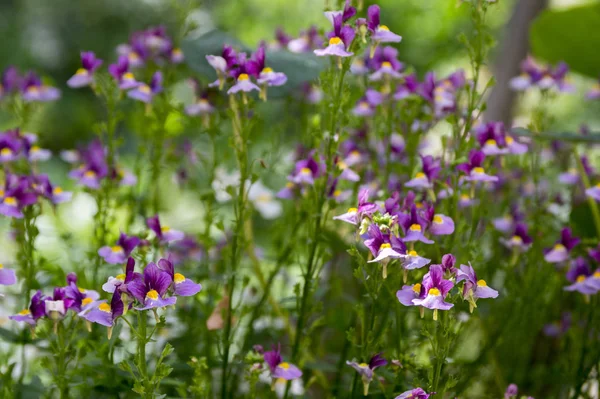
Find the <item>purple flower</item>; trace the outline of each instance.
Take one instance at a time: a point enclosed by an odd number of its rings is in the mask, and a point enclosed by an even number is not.
[[[372,356],[369,363],[358,363],[355,361],[346,361],[346,364],[352,367],[358,372],[361,377],[363,384],[364,392],[364,396],[368,396],[369,385],[373,378],[374,374],[374,370],[379,367],[387,365],[387,361],[382,355],[382,351]]]
[[[434,320],[437,320],[437,310],[448,310],[454,306],[454,305],[445,301],[447,295],[454,285],[451,281],[443,279],[443,270],[441,265],[432,265],[428,273],[423,277],[422,286],[426,294],[424,298],[419,298],[413,299],[413,304],[415,305],[434,310]]]
[[[295,169],[292,175],[288,176],[288,180],[295,184],[304,185],[313,185],[316,178],[320,177],[324,172],[325,166],[316,161],[312,155],[307,158],[299,161],[295,165]]]
[[[163,87],[162,85],[163,79],[162,72],[157,71],[153,76],[149,85],[141,83],[131,90],[127,92],[128,97],[146,103],[150,103],[155,95],[163,91]]]
[[[334,220],[341,220],[348,223],[355,225],[359,224],[363,217],[367,215],[372,215],[379,208],[376,204],[369,202],[369,189],[360,189],[358,196],[358,206],[355,208],[349,208],[346,213],[333,217]]]
[[[156,216],[151,217],[146,220],[147,227],[153,231],[160,242],[167,243],[183,239],[185,235],[182,231],[174,230],[167,226],[161,226],[161,224],[158,215],[154,215]]]
[[[583,257],[579,257],[573,260],[569,269],[566,274],[566,277],[572,284],[563,288],[567,291],[577,291],[585,295],[595,294],[598,290],[595,284],[590,284],[590,280],[592,273],[588,263]]]
[[[420,155],[422,162],[422,172],[417,173],[414,178],[404,184],[405,187],[416,188],[421,188],[428,189],[433,187],[433,183],[437,178],[441,169],[440,164],[440,160],[436,159],[429,155],[425,156]]]
[[[117,290],[113,294],[110,305],[104,301],[98,302],[96,306],[81,316],[89,322],[97,323],[108,327],[108,339],[111,339],[112,329],[118,316],[119,318],[124,312],[124,304],[121,298],[121,294]]]
[[[79,157],[84,163],[79,167],[69,173],[69,177],[73,178],[79,181],[79,183],[91,189],[100,189],[100,181],[108,175],[109,169],[106,159],[106,151],[100,140],[95,140],[90,143],[86,149],[82,150]]]
[[[421,299],[425,297],[425,291],[420,283],[417,283],[413,285],[404,285],[401,290],[397,290],[396,296],[399,302],[405,306],[415,306],[412,299],[417,299],[421,298]]]
[[[510,399],[516,397],[518,394],[518,386],[515,384],[510,384],[507,388],[504,396],[505,398],[506,399]]]
[[[12,269],[6,269],[1,263],[0,266],[0,285],[12,285],[16,283],[16,275],[14,270]]]
[[[526,224],[520,222],[515,225],[514,233],[511,238],[507,240],[502,238],[500,241],[507,247],[511,249],[516,248],[524,251],[528,249],[532,242],[531,238],[528,234],[528,229]]]
[[[463,298],[469,301],[471,314],[476,305],[477,298],[495,298],[498,296],[498,292],[487,285],[486,281],[482,279],[478,279],[473,268],[470,264],[468,265],[461,265],[456,274],[456,282],[464,281],[463,290]]]
[[[399,72],[403,69],[403,64],[397,59],[398,55],[398,50],[389,46],[387,46],[382,49],[378,47],[375,52],[373,57],[368,62],[368,66],[375,71],[374,73],[369,76],[369,80],[374,81],[378,81],[386,77],[394,78],[398,79],[403,77],[403,74]]]
[[[501,155],[509,153],[505,139],[505,130],[503,122],[490,122],[481,125],[475,129],[475,135],[481,147],[481,150],[486,156]]]
[[[11,217],[18,218],[22,218],[23,214],[22,211],[24,207],[37,203],[37,195],[32,188],[30,179],[26,176],[18,176],[10,173],[6,173],[5,178],[5,184],[4,189],[0,189],[0,214]]]
[[[134,249],[139,245],[141,241],[138,237],[134,236],[128,236],[124,233],[120,233],[119,239],[115,245],[111,247],[109,246],[105,246],[99,249],[98,253],[107,263],[114,264],[119,264],[124,263]]]
[[[388,27],[380,24],[380,7],[377,5],[371,5],[367,11],[367,25],[372,34],[371,37],[376,44],[380,43],[395,42],[400,42],[402,39],[402,37],[390,31]]]
[[[32,326],[35,326],[38,320],[46,315],[46,310],[45,301],[48,297],[44,296],[41,291],[38,290],[31,299],[30,305],[28,309],[25,309],[17,314],[9,317],[12,321],[13,320],[20,322],[24,322]]]
[[[467,176],[463,178],[468,181],[475,181],[494,182],[498,181],[498,177],[486,174],[484,169],[482,166],[485,159],[485,155],[483,152],[476,150],[471,150],[469,154],[469,160],[467,163],[463,163],[457,166],[457,170],[464,172]]]
[[[135,279],[129,283],[127,289],[143,306],[135,309],[142,310],[152,309],[175,305],[177,299],[175,296],[171,297],[164,297],[173,281],[169,273],[160,269],[155,263],[150,262],[143,271],[143,278]]]
[[[349,26],[343,25],[343,14],[339,14],[333,17],[333,26],[334,30],[328,34],[329,41],[327,48],[314,50],[314,53],[318,56],[331,56],[346,57],[351,56],[354,54],[347,51],[354,39],[355,34],[354,29]]]
[[[403,393],[395,398],[396,399],[428,399],[431,395],[435,394],[433,393],[427,394],[423,389],[419,388],[415,388],[415,389],[410,390]]]
[[[227,78],[229,70],[238,64],[237,55],[235,51],[232,47],[225,45],[222,52],[220,56],[211,55],[207,55],[206,58],[210,66],[214,68],[217,74],[217,80],[208,86],[213,87],[217,86],[222,89]]]
[[[9,66],[11,67],[6,68],[0,78],[0,99],[7,95],[15,92],[19,89],[21,82],[21,78],[18,71],[14,66]]]
[[[426,220],[421,216],[417,213],[417,209],[415,204],[413,204],[409,215],[403,214],[399,214],[399,223],[402,227],[404,231],[405,236],[402,240],[406,242],[420,241],[426,244],[431,244],[435,242],[423,236],[428,224]]]
[[[118,59],[117,63],[109,65],[108,70],[109,72],[117,82],[119,85],[119,89],[124,90],[128,90],[138,86],[140,83],[136,81],[135,77],[133,73],[129,71],[129,61],[127,56],[122,55]]]
[[[342,22],[346,22],[354,16],[355,16],[357,11],[356,8],[352,7],[350,3],[350,0],[346,0],[343,10],[339,11],[328,11],[323,13],[333,26],[335,17],[341,16]]]
[[[394,259],[404,259],[406,256],[406,247],[403,242],[392,234],[383,234],[380,229],[376,224],[371,224],[368,229],[368,234],[369,238],[364,241],[364,245],[370,250],[374,258],[368,263],[381,262],[383,266],[383,279],[387,278],[387,264]]]
[[[301,32],[298,38],[290,40],[287,45],[288,50],[294,53],[305,53],[315,49],[321,46],[323,41],[321,37],[318,32],[318,29],[314,26],[312,26],[306,31]]]
[[[592,198],[597,201],[600,201],[600,183],[596,184],[596,185],[589,188],[585,190],[585,192],[587,196]]]
[[[281,378],[285,380],[293,380],[302,377],[302,371],[296,366],[290,363],[281,361],[283,360],[280,353],[280,345],[278,344],[276,348],[275,345],[271,351],[264,352],[263,357],[264,361],[269,368],[273,381]]]
[[[18,129],[10,130],[0,134],[0,162],[10,162],[16,160],[21,156],[21,152],[24,146],[25,142]]]
[[[458,269],[455,268],[456,260],[455,256],[451,254],[446,254],[442,256],[442,260],[441,265],[444,272],[445,273],[449,273],[453,275],[457,273]]]
[[[36,74],[32,72],[29,72],[22,81],[21,90],[22,95],[25,102],[47,102],[57,100],[60,96],[60,90],[56,88],[44,85]]]
[[[160,259],[158,262],[158,267],[162,270],[167,272],[171,276],[173,283],[173,292],[175,296],[192,296],[198,293],[202,288],[202,286],[185,277],[183,274],[177,273],[174,272],[174,267],[172,262],[166,259]]]
[[[554,247],[546,249],[545,252],[544,258],[547,262],[552,263],[559,263],[564,261],[568,259],[570,251],[580,242],[579,238],[572,236],[571,228],[563,228],[561,232],[561,239],[557,241]]]
[[[78,88],[88,86],[94,83],[94,72],[102,65],[103,61],[95,57],[95,53],[90,51],[91,52],[81,52],[81,58],[82,68],[79,68],[73,76],[67,81],[67,85],[72,88]]]

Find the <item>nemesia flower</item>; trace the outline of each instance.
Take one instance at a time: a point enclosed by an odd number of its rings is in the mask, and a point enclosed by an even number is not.
[[[162,85],[163,79],[162,72],[156,71],[152,77],[150,84],[141,83],[134,88],[127,92],[127,96],[131,98],[148,104],[152,102],[153,97],[163,91],[163,87]]]
[[[260,91],[260,87],[251,81],[251,77],[258,77],[260,72],[257,68],[256,64],[251,61],[246,61],[244,52],[237,55],[238,57],[239,66],[229,73],[236,79],[236,83],[227,91],[227,94],[234,94],[240,92]]]
[[[402,238],[402,241],[407,242],[419,241],[428,244],[432,244],[433,241],[425,237],[424,233],[426,230],[428,223],[423,217],[419,215],[415,204],[412,204],[409,215],[403,214],[399,214],[399,223],[402,227],[404,231],[405,237]]]
[[[528,229],[525,223],[520,222],[515,225],[513,234],[509,240],[502,238],[500,240],[507,248],[511,249],[515,248],[524,251],[528,249],[532,242],[531,238],[528,234]]]
[[[18,129],[10,130],[0,134],[0,162],[10,162],[15,160],[19,158],[22,150],[25,144],[21,137]]]
[[[201,291],[202,287],[201,285],[194,282],[180,273],[175,273],[173,263],[169,260],[163,258],[158,261],[158,266],[161,270],[165,271],[170,275],[173,282],[173,292],[175,296],[192,296],[196,294]]]
[[[442,256],[441,265],[443,270],[445,274],[449,274],[454,275],[459,271],[455,268],[456,260],[455,256],[451,254],[446,254]]]
[[[207,55],[206,58],[210,66],[214,68],[217,74],[217,80],[209,85],[209,87],[214,87],[218,86],[221,90],[222,89],[227,78],[229,70],[233,67],[238,63],[236,51],[232,47],[225,45],[220,56],[211,55]]]
[[[150,261],[143,271],[143,278],[135,279],[129,283],[127,288],[128,292],[140,302],[143,306],[134,308],[137,310],[144,310],[160,308],[168,306],[175,305],[177,298],[176,296],[168,297],[164,297],[173,281],[173,279],[167,271],[162,270],[154,263]]]
[[[414,250],[410,250],[406,252],[406,257],[401,260],[401,264],[405,271],[417,269],[425,266],[431,262],[431,259],[426,258],[422,257]],[[405,272],[405,282],[407,275]]]
[[[114,264],[119,264],[124,263],[134,249],[139,245],[141,241],[138,237],[134,236],[128,236],[124,233],[120,233],[119,239],[117,241],[116,245],[112,246],[105,246],[99,249],[98,253],[107,263]]]
[[[126,264],[125,272],[124,274],[120,274],[115,277],[110,276],[107,281],[107,282],[102,285],[103,292],[104,291],[111,294],[117,291],[133,296],[128,290],[128,284],[135,280],[142,279],[142,275],[140,273],[134,272],[135,264],[135,260],[131,257],[129,257]],[[125,313],[127,310],[126,306]]]
[[[136,87],[141,83],[136,80],[134,75],[129,69],[129,61],[127,56],[123,55],[118,58],[117,63],[108,65],[108,71],[119,85],[119,90],[128,90]]]
[[[273,350],[264,352],[263,358],[268,367],[274,384],[278,379],[282,379],[288,381],[302,377],[302,371],[296,366],[287,362],[283,362],[280,352],[280,343],[277,347],[273,346]]]
[[[90,52],[81,52],[81,58],[82,68],[78,69],[75,74],[67,81],[67,85],[72,88],[78,88],[88,86],[94,84],[94,72],[102,65],[103,61],[97,58],[96,57],[94,52],[88,51]]]
[[[400,42],[402,39],[402,37],[390,31],[388,27],[380,24],[380,7],[377,5],[371,5],[367,11],[367,25],[370,32],[371,30],[371,38],[374,42],[376,47],[377,43]]]
[[[69,177],[78,180],[80,184],[91,189],[99,189],[101,180],[107,176],[109,172],[109,168],[106,159],[106,152],[104,147],[99,140],[94,140],[89,144],[87,148],[81,151],[80,159],[85,163],[78,168],[73,170],[69,173]]]
[[[297,162],[296,162],[294,171],[292,175],[288,176],[288,180],[295,184],[313,185],[316,178],[320,177],[324,172],[325,166],[317,162],[313,156],[311,156],[306,159],[303,159]]]
[[[390,261],[396,259],[402,259],[406,258],[406,247],[403,242],[392,234],[384,235],[376,225],[372,224],[368,229],[368,234],[369,238],[364,241],[364,245],[370,250],[374,258],[374,259],[368,262],[371,263],[378,262],[382,264],[382,275],[385,280],[387,277],[387,266]]]
[[[420,282],[412,285],[404,285],[401,290],[397,290],[396,296],[399,302],[405,306],[415,306],[413,299],[425,298],[425,292]]]
[[[112,297],[110,305],[104,301],[99,302],[97,305],[82,316],[85,319],[90,322],[97,323],[108,327],[108,339],[110,340],[112,333],[112,329],[117,318],[124,314],[124,305],[119,292],[115,292]]]
[[[376,204],[369,202],[369,189],[360,189],[358,196],[358,206],[355,208],[349,208],[346,213],[333,217],[334,220],[340,220],[354,225],[358,225],[362,219],[363,216],[372,214],[376,211],[378,207]]]
[[[291,53],[306,53],[311,51],[322,46],[323,38],[319,35],[317,27],[311,26],[309,29],[300,33],[298,38],[292,39],[288,41],[287,48]]]
[[[586,196],[590,197],[597,201],[600,201],[600,183],[597,184],[585,190],[585,192]]]
[[[24,216],[22,210],[27,206],[34,205],[37,201],[37,195],[31,186],[31,180],[26,176],[18,176],[10,173],[6,173],[5,178],[5,184],[3,189],[0,189],[0,214],[10,217],[21,218]]]
[[[505,399],[510,399],[516,397],[518,394],[518,386],[515,384],[510,384],[507,388],[505,393],[504,395]]]
[[[448,310],[454,306],[454,305],[445,301],[447,295],[454,285],[453,281],[445,280],[443,277],[443,270],[441,265],[431,265],[428,273],[424,276],[421,284],[426,294],[424,298],[419,298],[413,299],[413,304],[415,305],[434,310],[433,319],[437,321],[437,310]]]
[[[506,154],[510,151],[506,147],[504,126],[503,122],[487,122],[489,123],[482,124],[476,128],[474,130],[477,140],[481,146],[481,150],[486,156],[501,155]]]
[[[423,389],[419,388],[415,388],[415,389],[410,390],[403,393],[395,398],[396,399],[428,399],[431,395],[435,394],[433,393],[427,394]]]
[[[521,75],[510,80],[510,85],[513,90],[520,91],[528,89],[530,87],[537,87],[543,90],[554,89],[564,92],[569,92],[573,91],[573,86],[567,82],[566,77],[569,68],[566,63],[561,62],[554,69],[550,66],[542,67],[535,63],[535,62],[529,55],[521,64]]]
[[[31,299],[29,308],[22,311],[15,315],[9,316],[10,319],[19,322],[24,322],[34,327],[39,319],[46,316],[46,307],[45,302],[47,297],[43,295],[41,291],[38,290]]]
[[[12,285],[16,283],[16,275],[14,270],[5,268],[4,265],[0,264],[0,285]]]
[[[203,115],[207,115],[212,113],[215,111],[215,107],[211,103],[209,99],[209,90],[200,90],[200,83],[194,79],[190,79],[190,83],[194,90],[198,96],[193,104],[187,105],[185,108],[185,113],[190,116]]]
[[[476,305],[477,298],[495,298],[498,296],[498,292],[488,286],[485,280],[478,279],[473,268],[470,264],[468,265],[461,265],[456,274],[456,282],[464,281],[463,290],[463,298],[469,302],[471,314]]]
[[[368,62],[369,67],[376,71],[369,76],[369,81],[379,81],[386,77],[398,79],[403,77],[403,73],[399,72],[403,69],[403,64],[397,59],[398,55],[398,50],[391,46],[387,46],[382,48],[378,47],[375,52],[373,57]]]
[[[350,0],[346,0],[344,5],[344,9],[339,11],[327,11],[323,13],[333,26],[335,17],[340,16],[342,17],[342,22],[346,22],[354,16],[355,16],[357,11],[355,7],[351,6]]]
[[[14,66],[10,66],[4,70],[0,78],[0,99],[6,96],[14,93],[18,91],[20,86],[21,81],[21,77],[18,71]]]
[[[257,81],[258,85],[273,86],[281,86],[287,82],[287,77],[284,73],[280,72],[275,72],[270,68],[265,66],[265,50],[264,45],[260,45],[257,50],[253,55],[252,60],[249,62],[254,62],[256,70],[260,72]]]
[[[570,251],[580,242],[579,238],[572,236],[571,228],[563,228],[561,232],[561,239],[557,241],[554,247],[545,250],[544,258],[547,262],[552,263],[559,263],[564,261],[568,259]]]
[[[372,356],[368,363],[358,363],[355,361],[346,361],[346,364],[352,367],[358,372],[361,377],[363,384],[363,390],[364,396],[368,396],[369,387],[374,375],[374,370],[380,367],[384,366],[388,364],[387,360],[381,356],[384,354],[381,352]]]
[[[592,273],[588,263],[583,257],[579,257],[573,260],[569,269],[566,274],[566,277],[572,284],[563,288],[568,291],[577,291],[585,295],[595,294],[600,289],[593,284],[590,284]]]
[[[425,218],[428,223],[428,231],[433,235],[448,235],[453,233],[455,228],[454,221],[448,216],[441,214],[436,214],[433,206],[427,205],[425,209],[424,214]]]
[[[147,227],[153,231],[156,235],[157,239],[161,242],[168,243],[173,241],[180,240],[184,237],[184,233],[180,231],[172,229],[167,226],[161,226],[161,224],[158,215],[146,219]]]
[[[24,78],[21,84],[21,90],[22,96],[25,102],[48,102],[57,100],[60,96],[60,89],[42,84],[40,79],[34,72],[29,72]]]
[[[405,183],[404,186],[412,188],[423,188],[428,189],[433,187],[433,183],[437,178],[441,170],[440,163],[440,159],[434,159],[431,155],[424,156],[420,155],[422,163],[422,172],[417,173],[414,178]]]
[[[486,174],[484,169],[482,166],[485,159],[485,155],[483,152],[476,150],[471,150],[468,157],[469,161],[467,163],[463,163],[457,166],[457,170],[464,172],[467,176],[462,178],[468,181],[473,181],[494,182],[498,181],[498,177]]]
[[[348,57],[354,54],[351,52],[347,51],[354,39],[355,34],[354,29],[349,26],[343,24],[343,15],[339,14],[333,17],[333,26],[334,30],[328,34],[329,41],[327,47],[323,49],[317,49],[313,52],[318,56],[329,56]]]

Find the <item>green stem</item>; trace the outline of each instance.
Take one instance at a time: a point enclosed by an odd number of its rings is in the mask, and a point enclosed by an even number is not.
[[[146,353],[147,313],[144,311],[138,311],[138,322],[137,341],[138,363],[138,367],[144,386],[147,382],[147,372]]]

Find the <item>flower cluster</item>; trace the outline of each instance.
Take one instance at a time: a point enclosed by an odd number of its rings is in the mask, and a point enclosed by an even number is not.
[[[14,67],[12,66],[5,69],[1,76],[0,83],[0,101],[5,98],[18,97],[27,103],[36,102],[45,102],[54,101],[60,98],[61,93],[59,89],[43,83],[39,76],[35,73],[30,71],[23,75]]]

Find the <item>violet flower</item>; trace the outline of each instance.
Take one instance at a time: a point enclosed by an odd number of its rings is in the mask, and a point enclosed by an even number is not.
[[[457,170],[464,172],[467,176],[463,178],[468,181],[473,181],[494,182],[498,181],[498,177],[486,174],[484,169],[482,166],[485,159],[485,155],[483,152],[476,150],[471,150],[469,154],[467,163],[463,163],[457,166]]]
[[[101,180],[107,176],[109,172],[108,165],[106,161],[106,151],[100,140],[94,140],[89,144],[87,148],[81,151],[80,158],[85,163],[78,168],[73,170],[69,173],[69,177],[73,178],[79,181],[80,184],[91,189],[99,189]]]
[[[82,317],[90,322],[97,323],[108,327],[108,339],[111,340],[112,330],[117,318],[124,314],[124,305],[119,292],[115,291],[112,297],[110,304],[103,302],[98,303],[96,307],[85,313]]]
[[[504,125],[503,122],[488,122],[481,125],[474,129],[475,136],[481,147],[481,151],[487,156],[502,155],[507,154],[509,151],[506,145]]]
[[[470,311],[472,314],[473,309],[477,307],[476,302],[478,298],[495,298],[498,296],[498,292],[487,285],[486,281],[482,279],[478,279],[475,272],[470,263],[467,265],[461,265],[456,274],[456,282],[464,281],[463,290],[463,298],[469,302],[470,307]]]
[[[273,350],[264,352],[263,358],[269,369],[274,384],[277,379],[283,379],[287,381],[293,380],[302,377],[302,371],[296,366],[287,362],[283,362],[280,352],[280,343],[277,347],[273,346]]]
[[[428,225],[425,219],[417,213],[417,209],[415,204],[413,204],[409,215],[403,214],[399,214],[399,223],[402,227],[404,231],[405,237],[402,238],[402,241],[407,242],[419,241],[429,245],[435,242],[427,238],[424,234]]]
[[[424,298],[419,298],[413,299],[413,304],[434,310],[433,319],[437,320],[438,315],[437,314],[438,310],[448,310],[454,306],[454,305],[444,300],[455,284],[451,281],[443,279],[443,270],[441,265],[432,265],[428,273],[423,277],[422,286],[426,294]]]
[[[168,272],[161,270],[155,263],[150,262],[144,270],[142,279],[135,279],[129,283],[127,289],[143,306],[134,308],[137,310],[143,310],[160,308],[168,306],[175,305],[178,297],[164,297],[173,281]]]
[[[152,102],[153,97],[163,91],[163,85],[162,87],[163,79],[162,72],[156,71],[152,77],[150,84],[141,83],[134,88],[127,92],[128,97],[148,104]]]
[[[433,235],[451,235],[454,231],[455,227],[453,219],[448,216],[441,214],[436,214],[433,205],[426,205],[424,213],[425,218],[428,223],[428,231]]]
[[[577,291],[585,295],[592,295],[599,291],[595,284],[590,284],[590,280],[592,273],[588,263],[583,257],[579,257],[573,260],[569,269],[566,274],[566,277],[572,284],[563,288],[567,291]]]
[[[552,248],[545,249],[545,253],[544,258],[547,262],[552,263],[559,263],[567,260],[569,256],[570,251],[580,242],[579,238],[572,236],[571,228],[563,228],[561,232],[561,237]]]
[[[364,397],[368,395],[370,382],[372,381],[374,374],[375,369],[384,366],[388,364],[387,360],[382,356],[382,351],[372,356],[368,363],[358,363],[355,361],[346,361],[346,364],[352,367],[358,372],[361,377],[363,384]]]
[[[34,205],[37,201],[37,196],[31,187],[29,178],[25,176],[18,176],[10,173],[6,173],[5,178],[5,185],[4,189],[0,189],[0,214],[10,217],[21,218],[24,216],[22,210],[27,206]]]
[[[119,264],[124,263],[134,249],[139,245],[141,241],[138,237],[134,236],[128,236],[124,233],[120,233],[119,239],[117,241],[116,245],[112,246],[104,246],[99,249],[98,253],[107,263],[114,264]]]
[[[169,260],[163,258],[158,261],[158,267],[162,270],[167,272],[171,276],[173,283],[173,292],[175,296],[192,296],[196,294],[202,290],[202,286],[185,277],[183,274],[174,272],[174,268],[173,263]]]
[[[402,37],[390,31],[388,27],[380,24],[380,7],[377,5],[371,5],[367,11],[367,25],[370,32],[371,30],[371,38],[374,42],[376,47],[378,43],[383,43],[394,42],[396,43],[401,41]]]
[[[0,264],[0,285],[12,285],[16,283],[16,275],[14,270],[10,269],[4,268],[4,265]]]
[[[532,238],[528,234],[528,229],[526,223],[518,222],[515,227],[514,232],[510,239],[507,240],[503,238],[499,239],[507,248],[512,249],[518,249],[522,251],[526,251],[532,243]]]
[[[10,66],[4,70],[0,78],[0,99],[7,95],[12,94],[18,91],[21,83],[21,78],[18,71],[14,66]]]
[[[396,296],[399,302],[405,306],[416,306],[413,302],[414,299],[423,299],[426,294],[423,287],[421,283],[417,283],[412,285],[404,285],[401,290],[397,290]]]
[[[161,226],[161,224],[158,215],[146,219],[147,227],[153,231],[156,235],[157,239],[162,243],[167,243],[183,239],[185,235],[182,231],[174,230],[167,226]]]
[[[335,17],[340,16],[340,14],[342,18],[342,22],[346,22],[354,16],[355,16],[357,11],[355,7],[351,6],[350,0],[346,0],[344,5],[344,9],[339,11],[327,11],[323,13],[333,26]]]
[[[38,319],[46,316],[46,310],[45,301],[47,297],[43,295],[39,289],[31,299],[29,308],[22,311],[15,315],[9,316],[10,319],[19,322],[24,322],[35,328]]]
[[[377,81],[381,80],[385,77],[400,79],[404,75],[400,72],[403,68],[403,64],[397,59],[398,55],[398,50],[391,46],[387,46],[382,49],[378,47],[373,57],[368,62],[370,68],[376,71],[369,76],[369,81]]]
[[[229,70],[238,64],[237,55],[235,51],[232,47],[225,45],[220,56],[211,55],[207,55],[206,58],[210,66],[214,68],[217,74],[217,80],[209,85],[209,87],[214,87],[218,86],[221,90],[226,82]]]
[[[362,220],[364,216],[369,216],[376,212],[378,208],[376,204],[369,202],[369,189],[361,189],[358,194],[358,206],[355,208],[350,208],[343,214],[333,217],[334,220],[340,220],[354,225],[358,225]]]
[[[134,74],[129,70],[129,61],[127,56],[122,55],[118,59],[117,63],[109,65],[108,70],[112,76],[119,85],[119,90],[128,90],[137,87],[140,83],[136,81]]]
[[[265,49],[264,45],[260,45],[257,50],[254,54],[252,60],[249,62],[254,62],[256,71],[260,71],[257,81],[258,85],[269,86],[281,86],[287,82],[287,77],[284,73],[280,72],[274,72],[272,68],[266,67],[265,62]]]
[[[67,85],[72,88],[78,88],[88,86],[94,84],[94,72],[102,65],[103,61],[97,58],[96,57],[94,52],[88,51],[90,52],[81,52],[81,58],[82,68],[79,68],[73,76],[67,81]]]
[[[288,176],[288,180],[295,184],[304,185],[313,185],[316,179],[323,175],[325,168],[325,166],[316,161],[312,155],[307,158],[296,162],[294,171],[292,175]]]
[[[34,72],[29,72],[22,81],[21,90],[22,95],[25,102],[47,102],[57,100],[60,96],[60,89],[42,84],[40,79]]]
[[[441,170],[440,164],[440,160],[436,159],[429,155],[426,156],[420,155],[422,163],[422,170],[423,171],[416,173],[415,177],[404,184],[405,187],[415,188],[419,188],[428,189],[433,188],[433,183],[438,177]]]
[[[313,52],[318,56],[329,56],[348,57],[354,54],[351,52],[347,51],[354,39],[355,34],[354,29],[349,26],[343,25],[343,15],[339,14],[333,17],[333,26],[334,30],[328,34],[329,41],[327,47],[323,49],[317,49]]]
[[[318,30],[315,26],[312,26],[306,31],[301,32],[298,38],[290,40],[287,45],[288,50],[293,53],[305,53],[315,49],[322,46],[323,38],[319,35]]]
[[[597,183],[597,184],[591,187],[586,189],[585,192],[586,196],[590,197],[597,201],[600,201],[600,183]]]
[[[411,390],[410,390],[403,393],[396,397],[395,399],[428,399],[431,395],[435,394],[433,393],[428,394],[421,388],[416,388]]]
[[[402,259],[406,257],[406,247],[403,242],[392,234],[383,234],[380,229],[376,224],[371,224],[368,229],[368,234],[369,238],[364,241],[364,245],[370,250],[374,258],[368,263],[381,262],[383,267],[383,279],[387,278],[387,264],[394,259]]]

